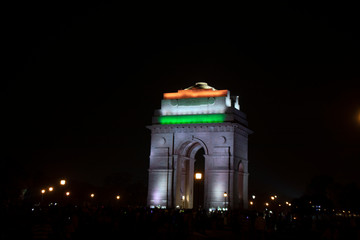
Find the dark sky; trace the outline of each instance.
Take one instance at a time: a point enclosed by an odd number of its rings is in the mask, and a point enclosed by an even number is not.
[[[163,93],[185,88],[199,81],[205,81],[218,89],[229,89],[233,95],[239,95],[242,110],[248,115],[249,126],[254,132],[249,141],[250,192],[275,192],[293,197],[301,195],[312,176],[324,174],[333,176],[336,181],[346,183],[356,181],[359,185],[360,129],[359,16],[355,7],[344,3],[319,2],[315,6],[312,1],[295,4],[290,1],[276,4],[220,5],[126,5],[122,3],[90,5],[45,3],[9,6],[2,38],[5,62],[1,86],[3,155],[2,160],[5,171],[11,174],[62,176],[101,185],[107,176],[125,173],[146,184],[150,141],[150,131],[145,128],[150,124],[153,111],[159,107]]]

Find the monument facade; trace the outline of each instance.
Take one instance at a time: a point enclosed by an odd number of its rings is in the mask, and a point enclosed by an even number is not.
[[[207,83],[200,82],[186,89],[164,94],[160,109],[155,111],[152,121],[152,125],[147,127],[151,130],[151,142],[147,204],[151,207],[170,208],[183,208],[187,209],[200,208],[213,210],[218,209],[230,209],[248,208],[248,135],[252,133],[248,126],[245,114],[240,111],[238,96],[230,96],[230,90],[217,90],[207,85]]]

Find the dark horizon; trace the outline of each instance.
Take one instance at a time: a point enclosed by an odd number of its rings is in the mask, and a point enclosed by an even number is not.
[[[353,182],[360,185],[358,174],[360,155],[360,110],[359,41],[358,16],[354,7],[325,3],[316,5],[309,3],[297,5],[284,2],[275,5],[205,8],[196,6],[188,7],[170,6],[166,12],[155,6],[127,6],[119,4],[77,5],[40,5],[28,4],[10,7],[6,36],[7,77],[1,90],[3,109],[2,160],[7,176],[36,176],[40,173],[53,178],[65,177],[101,186],[110,177],[128,176],[129,182],[123,182],[124,189],[134,183],[146,184],[150,144],[150,131],[145,127],[150,124],[154,110],[159,108],[163,93],[176,91],[203,81],[218,89],[229,89],[232,95],[239,95],[241,110],[247,114],[250,129],[254,131],[249,140],[249,194],[265,192],[291,197],[300,197],[313,176],[329,175],[337,182],[345,184]]]

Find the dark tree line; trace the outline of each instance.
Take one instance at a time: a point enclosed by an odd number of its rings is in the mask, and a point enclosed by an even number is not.
[[[330,212],[334,210],[343,210],[353,212],[360,212],[360,190],[359,186],[355,183],[350,183],[344,184],[337,182],[331,177],[322,175],[322,176],[313,177],[307,187],[305,192],[303,196],[298,199],[294,201],[296,206],[298,207],[298,211],[306,212],[319,211],[326,211]]]

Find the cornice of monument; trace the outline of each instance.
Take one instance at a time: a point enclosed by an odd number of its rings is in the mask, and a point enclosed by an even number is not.
[[[223,123],[217,123],[195,124],[178,124],[164,125],[158,124],[147,126],[147,128],[151,130],[153,134],[154,133],[164,133],[193,132],[236,132],[246,136],[253,133],[250,129],[238,123],[225,122]]]

